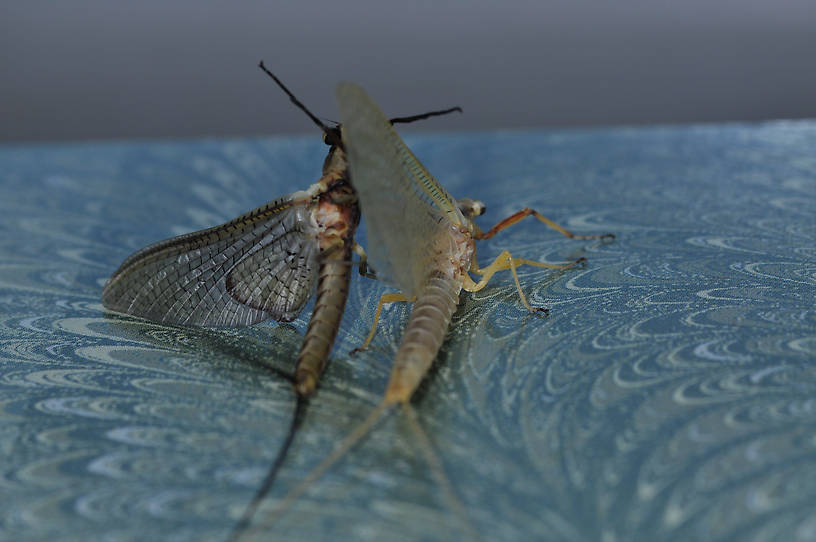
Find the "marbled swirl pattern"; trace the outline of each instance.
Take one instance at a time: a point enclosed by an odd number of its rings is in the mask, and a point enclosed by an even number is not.
[[[816,540],[816,122],[745,125],[408,137],[408,144],[455,197],[470,196],[487,202],[486,226],[527,205],[578,232],[618,234],[613,244],[568,241],[530,218],[479,247],[480,262],[487,262],[504,248],[521,257],[551,262],[585,255],[587,267],[562,273],[524,269],[519,278],[532,303],[550,307],[549,317],[530,315],[520,306],[508,273],[477,294],[465,296],[433,372],[420,392],[419,414],[474,524],[487,540]],[[315,181],[325,150],[316,140],[223,141],[0,147],[0,540],[181,540],[224,539],[277,452],[294,407],[294,394],[281,374],[291,371],[310,307],[291,325],[266,324],[235,331],[162,326],[104,313],[98,298],[105,280],[129,252],[159,239],[212,225]],[[258,539],[446,540],[462,534],[400,416],[391,418],[278,521],[266,527],[264,513],[378,402],[408,312],[405,306],[387,307],[372,349],[351,359],[346,352],[363,340],[383,285],[355,278],[336,350],[280,477],[251,534]]]

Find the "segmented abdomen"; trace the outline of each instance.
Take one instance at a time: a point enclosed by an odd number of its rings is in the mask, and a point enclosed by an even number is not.
[[[403,337],[401,345],[397,353],[385,397],[386,402],[395,403],[409,400],[427,372],[441,347],[453,314],[456,309],[462,281],[441,277],[432,277],[427,280],[416,301]]]
[[[339,328],[348,295],[351,272],[351,257],[353,241],[347,240],[339,250],[328,251],[320,265],[316,301],[296,366],[295,377],[296,391],[303,396],[311,394],[314,390],[328,358],[329,353]]]

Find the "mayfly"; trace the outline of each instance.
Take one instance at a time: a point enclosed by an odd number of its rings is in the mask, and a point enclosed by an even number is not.
[[[311,296],[317,282],[316,304],[295,369],[295,388],[300,395],[309,395],[313,390],[337,331],[347,296],[354,233],[359,221],[358,197],[348,181],[348,169],[338,129],[327,127],[302,107],[323,130],[325,143],[331,147],[323,165],[323,176],[308,188],[271,201],[224,224],[154,243],[128,257],[106,283],[102,296],[103,305],[108,309],[142,317],[157,323],[220,327],[248,326],[271,318],[283,322],[293,320]],[[300,105],[287,89],[278,81],[293,101]]]
[[[543,310],[530,306],[521,289],[516,268],[522,265],[566,269],[582,262],[584,258],[564,264],[550,264],[517,258],[503,250],[488,267],[480,268],[475,257],[475,241],[490,238],[503,229],[531,215],[570,238],[581,239],[613,239],[613,235],[575,235],[533,210],[526,208],[501,221],[488,231],[482,233],[473,219],[484,212],[485,206],[480,202],[467,199],[454,200],[409,150],[377,105],[358,85],[342,83],[336,87],[342,126],[342,141],[348,157],[350,171],[367,226],[369,251],[378,276],[397,287],[401,294],[387,294],[380,299],[371,332],[363,346],[367,345],[373,336],[383,303],[394,301],[415,301],[396,356],[383,398],[367,418],[319,465],[283,499],[276,510],[278,515],[370,431],[385,414],[400,405],[420,447],[450,503],[467,525],[466,514],[442,468],[442,464],[421,427],[410,401],[425,376],[442,345],[462,290],[473,292],[481,290],[497,271],[510,269],[523,306],[532,311]],[[472,279],[471,273],[481,276],[477,282]]]
[[[124,261],[105,285],[102,296],[103,305],[108,309],[145,318],[158,323],[220,327],[248,326],[271,318],[283,322],[294,320],[317,287],[316,300],[295,368],[294,383],[298,401],[291,427],[272,469],[241,520],[245,524],[268,489],[292,441],[306,397],[313,394],[338,331],[349,291],[352,253],[357,252],[361,257],[359,271],[361,275],[374,276],[366,270],[364,251],[353,240],[360,216],[357,194],[350,183],[346,157],[339,126],[328,127],[308,110],[261,61],[260,66],[301,110],[323,131],[323,140],[330,147],[322,169],[322,177],[308,188],[274,200],[221,225],[158,242],[139,250]],[[389,123],[405,123],[462,110],[455,108],[390,119]]]

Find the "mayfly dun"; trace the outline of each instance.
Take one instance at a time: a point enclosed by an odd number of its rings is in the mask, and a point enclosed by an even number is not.
[[[400,294],[387,294],[379,300],[371,332],[362,348],[367,346],[374,334],[383,303],[395,301],[413,301],[414,305],[397,351],[387,386],[381,402],[357,428],[295,488],[280,503],[273,515],[278,516],[374,427],[378,420],[396,407],[401,407],[420,448],[451,505],[474,534],[463,508],[444,472],[441,463],[419,422],[410,401],[440,350],[462,290],[473,292],[481,290],[498,270],[510,270],[523,305],[532,311],[545,310],[530,306],[521,288],[515,268],[525,265],[549,268],[566,269],[582,262],[584,258],[564,264],[550,264],[517,258],[503,250],[488,267],[480,268],[475,257],[475,241],[490,238],[503,229],[531,215],[568,237],[576,239],[613,239],[615,235],[575,235],[533,210],[526,208],[503,220],[484,233],[476,226],[473,219],[484,212],[485,206],[480,202],[467,199],[454,200],[409,150],[377,105],[358,85],[342,82],[336,90],[341,116],[342,142],[347,153],[350,171],[368,229],[368,244],[373,264],[380,278],[399,288]],[[478,281],[473,280],[471,273],[480,277]]]
[[[324,131],[324,141],[331,147],[323,165],[323,176],[308,188],[274,200],[221,225],[158,242],[140,250],[126,259],[105,285],[102,296],[103,305],[108,309],[145,318],[157,323],[220,327],[248,326],[271,318],[283,322],[293,320],[311,296],[317,283],[317,301],[296,366],[295,386],[299,394],[308,396],[312,392],[337,330],[347,296],[354,233],[359,221],[357,194],[349,184],[346,157],[341,145],[339,129],[327,127],[312,117]]]
[[[319,180],[306,189],[276,199],[221,225],[154,243],[129,256],[112,275],[102,293],[103,305],[109,309],[165,324],[223,327],[249,326],[268,319],[286,322],[296,317],[316,289],[316,300],[296,365],[293,381],[299,400],[289,433],[270,473],[242,519],[245,523],[269,487],[292,439],[304,404],[303,398],[313,394],[338,331],[348,295],[353,251],[361,255],[359,274],[373,276],[366,269],[364,252],[353,240],[360,216],[357,194],[351,184],[339,126],[327,126],[308,110],[261,61],[260,66],[280,87],[297,107],[306,113],[322,130],[324,142],[330,147]],[[389,123],[405,123],[462,110],[456,108],[391,119]]]

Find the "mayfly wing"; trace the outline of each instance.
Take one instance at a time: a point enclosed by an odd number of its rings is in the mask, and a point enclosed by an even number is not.
[[[359,86],[351,83],[339,83],[336,92],[341,115],[343,141],[349,160],[351,177],[360,199],[368,231],[368,247],[377,275],[394,284],[408,297],[416,295],[426,273],[427,244],[422,241],[439,237],[440,228],[463,225],[465,221],[455,201],[422,165],[404,143],[381,110]]]
[[[192,325],[237,327],[250,325],[271,318],[281,321],[293,320],[311,295],[317,274],[319,250],[316,226],[311,218],[309,194],[298,192],[266,204],[222,225],[158,242],[139,251],[127,258],[106,284],[102,297],[103,305],[108,309],[138,316],[160,323]]]

